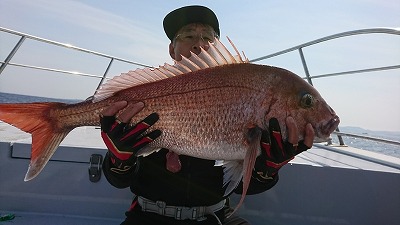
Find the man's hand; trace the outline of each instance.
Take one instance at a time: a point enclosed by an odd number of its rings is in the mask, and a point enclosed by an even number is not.
[[[123,172],[129,170],[133,164],[135,153],[161,135],[161,130],[155,130],[145,135],[142,134],[159,119],[157,113],[152,113],[139,123],[133,126],[129,126],[129,122],[133,116],[143,109],[144,104],[140,102],[127,106],[127,101],[121,101],[113,104],[101,112],[100,116],[101,130],[101,136],[109,151],[109,154],[112,162],[118,171],[115,172]],[[120,110],[124,111],[117,116],[116,115]]]
[[[281,130],[277,119],[275,118],[270,119],[269,124],[269,131],[262,131],[261,144],[261,155],[256,159],[255,171],[263,180],[272,179],[274,175],[276,175],[281,167],[285,165],[297,155],[304,151],[305,151],[312,147],[314,136],[314,131],[311,124],[307,124],[305,130],[305,135],[304,140],[298,141],[298,129],[292,117],[286,117],[286,125],[288,129],[288,141],[283,141],[281,134]]]

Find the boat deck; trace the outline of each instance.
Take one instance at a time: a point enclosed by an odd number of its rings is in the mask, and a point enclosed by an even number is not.
[[[242,216],[250,221],[253,225],[270,223],[277,224],[394,224],[400,219],[398,212],[400,208],[400,193],[397,189],[400,185],[400,159],[348,147],[327,147],[323,145],[315,145],[312,149],[300,155],[281,170],[279,183],[273,189],[261,194],[247,197],[239,212]],[[62,144],[40,175],[29,182],[24,182],[23,179],[29,164],[30,148],[29,138],[13,133],[19,140],[15,142],[11,140],[5,141],[5,135],[0,144],[0,214],[10,213],[15,215],[15,219],[0,224],[32,224],[36,225],[55,224],[120,224],[133,196],[128,189],[115,189],[103,177],[96,183],[90,181],[88,171],[91,154],[104,155],[106,151],[98,137],[98,129],[88,127],[78,129]],[[237,201],[239,196],[235,195],[233,201]]]
[[[0,224],[20,225],[68,225],[101,225],[120,224],[122,221],[117,219],[101,218],[82,217],[71,215],[67,215],[45,214],[36,213],[18,212],[11,212],[12,214],[16,214],[14,219],[6,221],[0,222]]]

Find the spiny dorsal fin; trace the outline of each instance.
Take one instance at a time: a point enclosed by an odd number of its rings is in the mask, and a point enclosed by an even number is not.
[[[232,55],[226,47],[217,39],[212,43],[206,52],[202,47],[200,55],[193,54],[192,52],[189,58],[182,56],[182,60],[176,61],[174,65],[170,65],[166,63],[164,65],[157,68],[152,68],[136,69],[136,70],[127,72],[115,77],[104,84],[96,92],[93,99],[93,102],[98,102],[112,96],[115,92],[135,86],[160,80],[175,76],[180,75],[199,70],[228,64],[243,63],[248,63],[248,59],[243,54],[243,58],[230,39],[228,37],[228,40],[236,52],[236,55]]]

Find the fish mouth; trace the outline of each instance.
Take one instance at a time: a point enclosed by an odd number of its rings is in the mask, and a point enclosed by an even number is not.
[[[337,128],[340,122],[340,119],[336,114],[333,118],[326,122],[321,125],[318,130],[317,136],[318,138],[326,140],[329,139],[330,134]]]

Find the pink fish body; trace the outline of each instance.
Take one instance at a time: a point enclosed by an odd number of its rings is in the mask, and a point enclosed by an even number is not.
[[[178,154],[213,160],[223,160],[226,168],[225,181],[229,193],[243,177],[244,193],[247,189],[255,161],[260,152],[261,129],[268,129],[268,120],[273,117],[277,118],[281,126],[283,137],[287,136],[285,119],[288,115],[293,117],[300,131],[300,140],[303,136],[306,124],[311,123],[319,139],[327,139],[339,123],[339,118],[314,88],[298,76],[284,69],[262,65],[250,64],[239,55],[234,56],[218,41],[207,51],[203,51],[198,56],[193,54],[189,59],[185,58],[172,66],[167,64],[158,68],[131,71],[114,78],[103,85],[95,95],[93,100],[71,105],[58,103],[0,104],[0,120],[6,122],[32,134],[32,153],[31,162],[25,180],[30,180],[39,174],[65,136],[73,129],[80,126],[99,126],[99,113],[113,102],[124,100],[131,104],[144,101],[145,107],[131,122],[137,122],[153,112],[158,112],[160,119],[151,129],[161,129],[162,135],[139,152],[137,156],[145,156],[162,148],[166,148]]]

